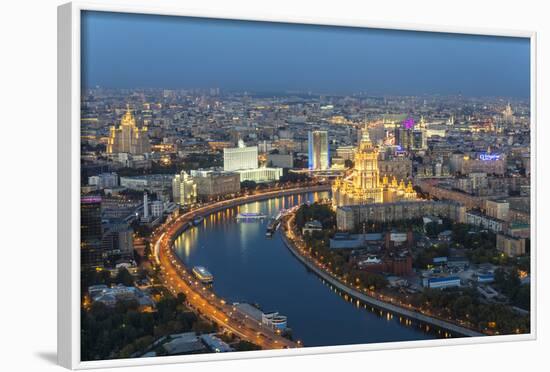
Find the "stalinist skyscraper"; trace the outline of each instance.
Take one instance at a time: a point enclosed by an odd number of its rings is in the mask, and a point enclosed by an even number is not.
[[[336,205],[351,205],[356,204],[379,203],[383,202],[383,189],[380,183],[378,164],[378,150],[371,142],[367,128],[362,131],[362,135],[358,150],[355,156],[355,165],[351,176],[342,180],[336,180],[332,187],[333,197],[333,203]]]
[[[354,159],[355,163],[352,173],[347,177],[343,179],[337,179],[332,186],[332,200],[334,206],[357,205],[361,205],[375,203],[391,202],[403,200],[412,200],[416,199],[416,194],[410,181],[407,186],[404,179],[399,182],[394,176],[390,181],[387,176],[380,179],[378,164],[378,149],[371,142],[367,128],[365,127]]]
[[[150,144],[146,127],[139,129],[136,124],[136,121],[128,105],[126,112],[121,119],[120,125],[119,127],[113,126],[111,127],[107,145],[107,153],[129,153],[134,155],[138,155],[150,152]]]

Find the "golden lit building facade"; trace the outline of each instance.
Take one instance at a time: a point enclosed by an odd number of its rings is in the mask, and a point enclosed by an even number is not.
[[[381,180],[378,165],[378,150],[372,143],[369,137],[368,130],[363,130],[361,140],[355,158],[355,163],[354,168],[351,174],[345,178],[337,179],[332,186],[332,200],[334,206],[355,205],[360,205],[376,203],[393,202],[403,200],[411,200],[416,199],[416,194],[412,187],[410,180],[406,186],[403,179],[399,181],[394,177],[390,180],[386,174]]]
[[[174,202],[178,204],[183,206],[195,204],[197,200],[197,187],[196,183],[193,178],[188,175],[185,171],[181,171],[181,173],[175,175],[172,181],[172,186],[173,198]]]
[[[113,126],[111,127],[107,145],[107,153],[127,153],[137,155],[141,155],[150,152],[151,148],[146,127],[140,128],[137,127],[135,118],[132,113],[129,107],[121,119],[119,127]]]

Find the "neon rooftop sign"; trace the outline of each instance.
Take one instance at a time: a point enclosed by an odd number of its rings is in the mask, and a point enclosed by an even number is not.
[[[414,127],[415,123],[414,119],[411,117],[409,117],[402,122],[404,128],[407,129],[412,129]]]
[[[483,153],[479,155],[479,159],[483,161],[491,161],[498,160],[502,157],[501,156],[500,154],[491,154]]]
[[[102,201],[102,200],[100,196],[84,196],[86,197],[81,197],[81,203],[98,203]]]

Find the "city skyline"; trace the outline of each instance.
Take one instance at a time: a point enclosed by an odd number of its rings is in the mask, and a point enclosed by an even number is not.
[[[529,47],[525,40],[492,37],[123,14],[86,13],[83,18],[83,83],[80,110],[80,171],[81,359],[88,360],[136,358],[469,337],[531,334],[531,194],[531,113],[529,98],[509,98],[529,94]],[[98,81],[100,88],[85,86]]]
[[[373,29],[210,19],[93,12],[84,12],[82,27],[82,89],[98,86],[110,88],[203,88],[218,87],[228,91],[283,92],[295,91],[338,95],[364,92],[375,95],[461,95],[474,97],[489,96],[529,99],[530,50],[528,38],[517,38]]]

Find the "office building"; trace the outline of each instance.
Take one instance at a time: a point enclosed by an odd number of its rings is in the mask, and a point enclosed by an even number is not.
[[[180,174],[176,174],[173,179],[172,184],[172,194],[174,202],[178,204],[183,206],[190,205],[196,203],[197,197],[197,185],[194,179],[188,175],[184,170]]]
[[[102,173],[98,175],[88,177],[88,185],[92,186],[96,186],[96,189],[101,189],[114,187],[118,186],[119,179],[117,174],[113,172],[114,173]]]
[[[197,195],[204,200],[211,200],[223,196],[239,193],[240,191],[240,177],[239,173],[214,170],[192,170],[191,175],[196,184]]]
[[[293,155],[292,153],[284,154],[279,153],[273,154],[271,154],[271,153],[267,155],[267,163],[269,167],[286,168],[293,168],[294,166]]]
[[[461,281],[459,277],[453,276],[448,277],[440,277],[424,278],[423,283],[424,287],[436,289],[440,289],[454,287],[461,287]]]
[[[118,259],[129,260],[133,259],[133,229],[126,223],[119,223],[108,226],[105,230],[102,239],[102,250],[106,257],[111,260]]]
[[[270,182],[279,180],[283,174],[283,168],[278,168],[261,167],[254,169],[244,169],[235,171],[240,175],[240,181],[252,181],[258,183]]]
[[[243,169],[254,169],[258,168],[258,146],[246,146],[242,140],[239,140],[238,147],[236,148],[223,148],[224,162],[224,171],[233,171]]]
[[[152,214],[153,218],[157,218],[162,216],[164,211],[164,204],[163,202],[159,200],[155,200],[150,203],[151,216]]]
[[[81,267],[85,269],[103,267],[102,236],[101,211],[101,197],[97,196],[90,196],[88,197],[81,197],[81,219],[80,223],[81,227]]]
[[[328,131],[309,131],[308,134],[308,157],[309,155],[308,168],[311,170],[326,170],[330,168],[330,159],[328,139]]]
[[[224,171],[231,172],[229,171],[237,172],[240,177],[240,182],[248,181],[252,181],[257,183],[270,182],[279,180],[282,175],[282,168],[258,167],[258,147],[254,146],[246,147],[243,141],[239,139],[239,144],[237,148],[224,148]]]

